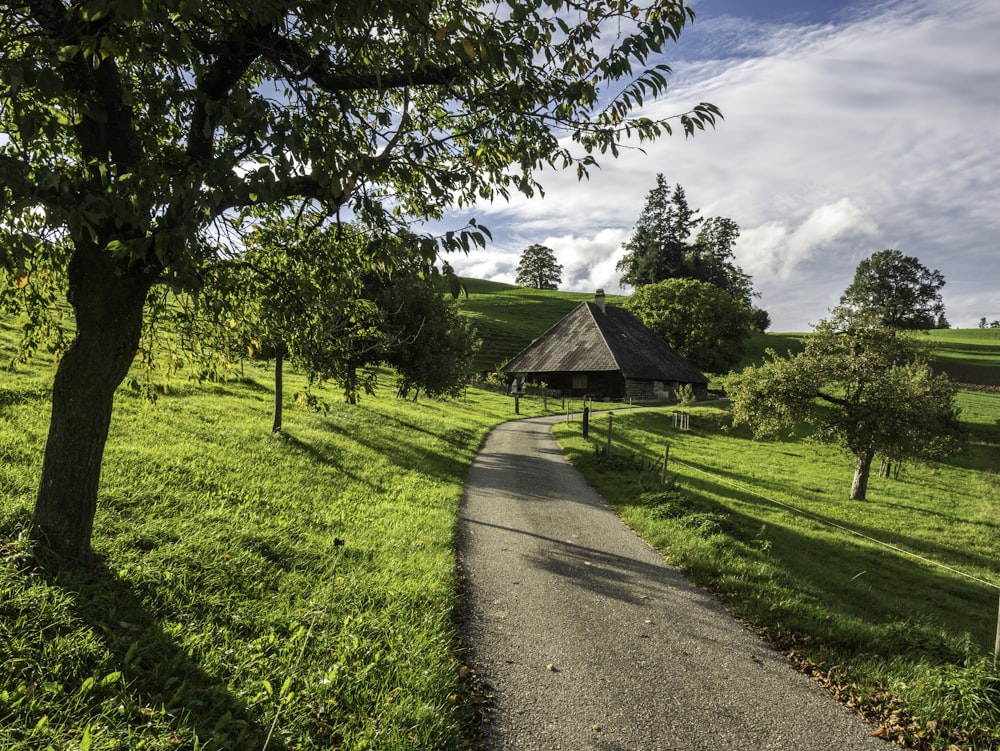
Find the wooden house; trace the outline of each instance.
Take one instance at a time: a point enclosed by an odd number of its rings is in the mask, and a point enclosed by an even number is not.
[[[529,382],[541,382],[566,396],[588,396],[599,399],[647,401],[670,400],[679,388],[689,384],[698,399],[707,397],[708,379],[694,366],[626,310],[605,304],[603,289],[598,291],[594,302],[582,303],[502,367],[502,371],[513,377],[522,376]]]

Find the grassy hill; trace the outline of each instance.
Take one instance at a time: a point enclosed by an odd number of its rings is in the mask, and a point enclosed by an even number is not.
[[[593,300],[593,293],[584,293],[540,290],[481,280],[462,279],[469,295],[460,302],[462,311],[471,319],[484,345],[475,362],[476,371],[493,370],[514,356],[583,301]],[[965,329],[961,330],[936,330],[917,334],[932,344],[935,360],[956,380],[963,383],[1000,385],[1000,329]],[[736,369],[762,361],[766,349],[774,349],[780,354],[801,351],[807,333],[767,333],[753,333],[747,344],[747,351]],[[607,301],[613,305],[624,300],[624,296],[608,295]]]
[[[294,401],[307,388],[303,377],[287,373],[285,434],[269,433],[273,374],[266,365],[248,364],[240,381],[214,385],[179,384],[152,404],[125,390],[119,392],[102,476],[93,565],[82,570],[47,567],[22,535],[31,513],[47,426],[53,362],[43,355],[15,371],[0,373],[0,663],[0,749],[264,749],[312,749],[463,749],[471,703],[460,643],[460,597],[455,564],[455,535],[465,473],[487,430],[514,415],[509,398],[472,388],[460,400],[395,400],[393,375],[384,371],[378,394],[353,407],[343,404],[337,390],[316,392],[325,409],[316,412]],[[1000,394],[965,394],[963,417],[974,439],[970,454],[906,477],[885,496],[862,506],[845,504],[836,491],[841,465],[801,443],[775,443],[766,461],[750,453],[758,444],[716,429],[721,416],[692,421],[690,455],[707,467],[728,457],[746,464],[722,470],[731,479],[817,505],[818,513],[880,532],[888,525],[894,539],[993,577],[1000,554],[996,457],[1000,451]],[[710,531],[724,494],[714,482],[705,485],[689,525],[708,534],[709,544],[681,540],[670,556],[717,551],[718,561],[697,559],[700,572],[729,561],[726,575],[778,622],[759,626],[789,636],[789,611],[800,597],[821,628],[809,637],[815,655],[872,633],[871,613],[835,615],[836,633],[823,620],[836,601],[822,586],[831,579],[829,557],[789,554],[784,544],[836,554],[845,543],[807,523],[795,527],[779,516],[763,517],[761,503],[740,491],[732,514],[738,538],[723,545]],[[916,619],[880,633],[876,687],[859,683],[857,701],[898,694],[895,682],[951,691],[958,705],[942,702],[932,710],[960,729],[945,739],[963,749],[962,723],[976,731],[998,717],[999,678],[961,666],[964,622],[977,651],[989,636],[997,604],[958,588],[930,612],[950,625],[924,621],[929,588],[907,588],[893,580],[893,613],[912,611]],[[590,294],[531,291],[479,282],[462,303],[470,316],[510,336],[504,347],[519,349]],[[991,330],[963,343],[961,332],[950,332],[956,346],[976,345],[981,366],[1000,366],[1000,344]],[[882,569],[851,555],[840,586],[874,586]],[[942,655],[907,673],[889,672],[895,654],[914,647]],[[0,362],[7,363],[16,349],[16,329],[8,318],[0,318]],[[799,334],[755,337],[755,349],[795,347]],[[658,455],[666,428],[641,424],[654,451]],[[540,400],[521,399],[522,417],[544,413]],[[767,584],[803,579],[804,593]],[[864,603],[880,602],[877,590],[865,590]],[[849,612],[854,594],[838,590]]]

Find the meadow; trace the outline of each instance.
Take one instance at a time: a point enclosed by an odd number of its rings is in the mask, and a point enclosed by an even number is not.
[[[880,735],[915,748],[1000,749],[1000,677],[993,658],[1000,590],[1000,393],[962,392],[959,399],[970,440],[966,452],[932,464],[906,464],[897,477],[872,477],[868,502],[848,501],[853,462],[845,452],[809,439],[755,442],[745,430],[731,428],[726,406],[689,407],[690,430],[675,427],[671,410],[615,415],[611,458],[604,452],[608,418],[595,415],[588,442],[575,425],[557,424],[554,431],[573,462],[630,526],[683,570],[691,580],[716,592],[731,612],[769,640],[846,703],[861,710],[877,723]],[[663,485],[662,462],[669,446],[667,482]]]
[[[0,375],[0,654],[0,748],[9,749],[464,749],[473,704],[461,644],[461,579],[455,565],[457,521],[466,471],[488,430],[515,415],[509,395],[473,388],[450,400],[398,401],[393,373],[383,372],[377,393],[350,407],[336,389],[313,389],[314,400],[295,401],[307,388],[302,376],[287,373],[285,431],[270,433],[274,375],[266,363],[246,363],[232,382],[186,383],[182,369],[169,390],[152,402],[125,387],[119,391],[102,476],[92,564],[81,569],[56,565],[25,538],[47,429],[53,360],[41,356]],[[630,523],[697,581],[717,590],[730,607],[846,700],[886,714],[886,726],[918,747],[953,743],[960,748],[995,748],[1000,682],[986,664],[997,603],[991,589],[842,533],[827,523],[836,521],[991,582],[999,580],[997,466],[1000,414],[996,393],[963,392],[963,416],[970,430],[970,451],[929,467],[908,464],[899,480],[873,482],[871,502],[861,506],[844,501],[851,471],[843,456],[805,440],[763,445],[727,429],[724,407],[692,408],[692,429],[679,436],[660,413],[616,415],[618,457],[604,462],[578,438],[579,424],[558,427],[573,458]],[[590,295],[544,292],[479,282],[461,302],[486,343],[481,359],[489,371]],[[656,467],[666,436],[671,442],[678,497],[660,497]],[[798,334],[755,337],[747,357],[802,345]],[[563,412],[562,401],[524,398],[520,417]],[[0,364],[13,357],[18,333],[9,320],[0,320]],[[1000,362],[1000,341],[986,340],[985,363]],[[808,518],[759,497],[758,492],[814,515]],[[595,414],[592,436],[599,436],[603,418]]]
[[[11,372],[0,372],[0,663],[0,749],[58,749],[462,749],[469,710],[460,647],[460,583],[455,564],[457,514],[466,472],[488,429],[515,416],[510,396],[472,388],[456,400],[396,400],[395,376],[383,371],[377,393],[350,407],[336,389],[312,390],[324,412],[294,402],[307,386],[303,377],[286,373],[285,431],[270,433],[274,373],[265,365],[246,363],[240,380],[218,384],[187,384],[181,370],[168,393],[151,402],[126,388],[120,388],[103,468],[92,565],[82,569],[54,566],[25,539],[48,423],[53,359],[41,356]],[[0,321],[0,361],[7,363],[15,352],[17,331]],[[541,399],[521,399],[521,417],[545,414]],[[549,400],[548,413],[563,410],[561,400]]]

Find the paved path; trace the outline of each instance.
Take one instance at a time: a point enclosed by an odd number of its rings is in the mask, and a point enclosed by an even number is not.
[[[496,702],[483,746],[490,751],[551,749],[617,751],[747,750],[814,751],[888,750],[886,743],[870,737],[871,729],[728,615],[715,598],[690,584],[616,517],[566,460],[550,432],[553,418],[507,423],[491,432],[469,473],[461,521],[461,552],[467,583],[466,637],[475,671],[492,686]]]

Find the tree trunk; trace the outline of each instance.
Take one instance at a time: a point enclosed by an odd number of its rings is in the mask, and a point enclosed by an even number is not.
[[[275,355],[275,397],[274,406],[272,432],[277,433],[281,431],[282,427],[283,413],[282,409],[283,391],[283,370],[284,346],[279,343],[276,348]]]
[[[854,476],[850,495],[850,499],[855,500],[866,500],[867,489],[871,466],[873,459],[873,452],[867,451],[856,455],[856,463]]]
[[[119,267],[109,255],[93,246],[77,247],[69,266],[69,297],[76,317],[76,336],[58,366],[53,385],[52,410],[39,487],[32,520],[32,535],[62,557],[83,558],[89,553],[103,456],[111,419],[114,392],[126,375],[135,356],[140,338],[145,298],[154,278],[151,274]]]

